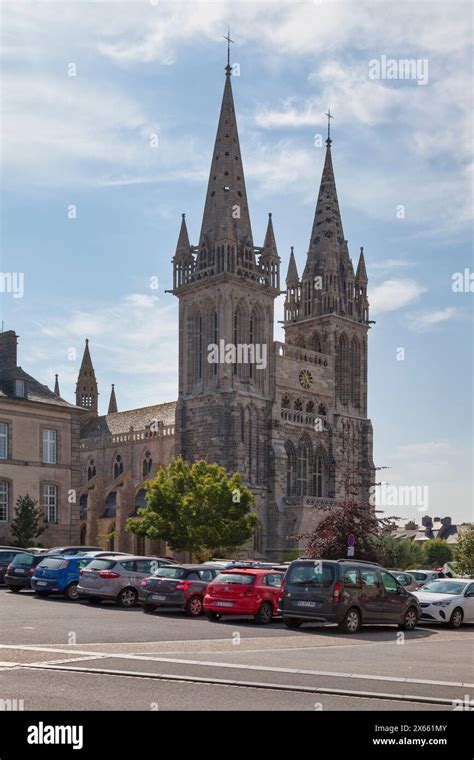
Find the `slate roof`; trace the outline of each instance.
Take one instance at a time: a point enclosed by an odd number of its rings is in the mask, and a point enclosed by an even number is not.
[[[10,370],[5,370],[0,373],[0,398],[12,398],[16,400],[31,401],[76,409],[77,407],[58,396],[47,386],[42,384],[26,372],[20,367],[16,367],[14,371]],[[15,396],[14,392],[14,382],[16,378],[25,380],[27,395],[25,400]]]
[[[167,402],[164,403],[100,416],[92,420],[81,434],[81,438],[84,439],[104,435],[111,435],[124,434],[129,432],[131,427],[135,430],[142,430],[149,425],[154,419],[162,422],[165,426],[174,424],[175,420],[175,414],[176,402]]]

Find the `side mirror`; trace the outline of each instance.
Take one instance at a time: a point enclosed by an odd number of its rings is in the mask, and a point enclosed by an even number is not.
[[[405,590],[403,586],[399,585],[397,587],[397,593],[401,595],[403,595],[405,594]]]

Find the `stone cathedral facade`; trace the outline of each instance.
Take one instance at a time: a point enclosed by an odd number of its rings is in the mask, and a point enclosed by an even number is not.
[[[90,411],[81,438],[82,484],[81,498],[82,540],[89,543],[114,532],[113,547],[123,550],[164,550],[152,544],[135,545],[138,539],[124,532],[125,519],[143,505],[144,483],[176,453],[191,461],[201,458],[221,464],[229,471],[238,471],[255,494],[258,527],[253,543],[243,549],[242,555],[278,559],[289,550],[305,545],[293,536],[311,530],[350,488],[365,497],[373,473],[371,421],[367,418],[367,337],[369,326],[366,267],[362,248],[355,273],[344,236],[335,183],[329,135],[326,144],[326,156],[304,269],[300,277],[292,249],[286,277],[284,326],[285,343],[274,341],[274,301],[281,293],[280,262],[270,214],[263,247],[254,244],[231,83],[231,68],[228,64],[209,177],[200,236],[196,246],[190,243],[183,214],[173,265],[173,290],[179,302],[179,393],[177,402],[118,413],[113,387],[107,416],[97,416],[97,384],[87,344],[77,386],[76,404]],[[211,361],[211,347],[218,347],[218,359]]]

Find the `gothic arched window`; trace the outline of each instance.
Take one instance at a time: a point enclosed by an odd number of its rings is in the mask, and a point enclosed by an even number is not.
[[[360,406],[360,395],[361,373],[361,354],[358,340],[354,336],[351,346],[351,400],[353,405],[357,408]]]
[[[308,485],[311,455],[311,445],[309,441],[306,437],[303,437],[298,445],[297,456],[297,473],[296,492],[298,496],[306,496],[308,493]]]
[[[115,479],[119,477],[123,472],[124,467],[123,466],[123,462],[121,456],[117,454],[114,461],[113,472],[113,478]]]
[[[146,451],[143,458],[142,467],[142,473],[143,477],[147,477],[150,474],[152,466],[152,459],[151,455],[149,451]]]
[[[294,446],[291,441],[286,441],[285,448],[287,456],[287,471],[286,494],[288,496],[293,496],[296,492],[296,454]]]
[[[339,339],[336,360],[336,379],[337,395],[340,401],[344,404],[348,404],[349,388],[349,350],[347,336],[343,333]]]
[[[88,464],[87,471],[87,479],[88,481],[95,477],[96,473],[96,467],[93,459],[90,459]]]
[[[325,495],[325,481],[326,459],[322,449],[318,449],[314,457],[313,476],[313,496],[321,497]]]

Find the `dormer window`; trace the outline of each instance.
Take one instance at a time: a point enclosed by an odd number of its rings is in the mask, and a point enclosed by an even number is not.
[[[26,395],[26,384],[24,379],[20,378],[16,378],[15,380],[14,391],[16,397],[24,398]]]

